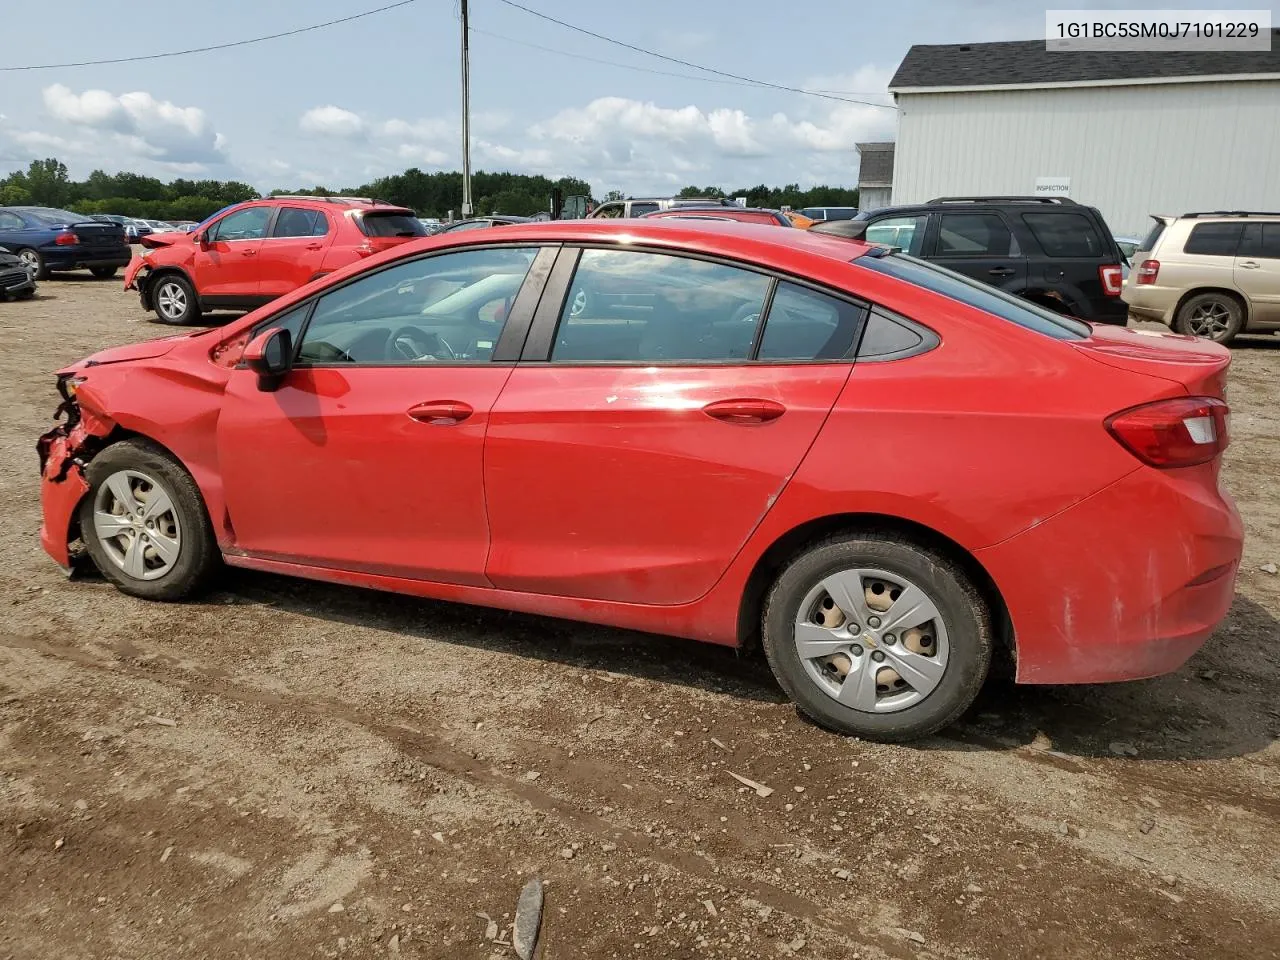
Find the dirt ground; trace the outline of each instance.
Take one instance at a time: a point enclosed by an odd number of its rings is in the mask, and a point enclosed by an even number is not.
[[[1227,479],[1245,517],[1249,538],[1233,612],[1202,652],[1177,674],[1148,682],[1087,688],[1020,688],[994,681],[964,723],[914,748],[845,740],[800,721],[759,661],[697,644],[234,571],[201,601],[170,607],[127,598],[98,579],[67,581],[40,550],[36,441],[56,407],[52,370],[100,347],[162,335],[119,284],[69,276],[42,284],[36,301],[0,305],[0,491],[11,543],[0,568],[0,958],[514,957],[509,932],[520,887],[534,875],[547,883],[541,958],[990,958],[1278,958],[1280,950],[1280,578],[1259,568],[1280,558],[1280,338],[1261,338],[1237,347],[1229,394],[1234,409]],[[775,788],[763,800],[730,777],[731,770]]]

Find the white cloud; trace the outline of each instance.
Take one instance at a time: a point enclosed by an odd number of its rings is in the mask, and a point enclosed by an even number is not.
[[[300,118],[299,125],[303,132],[346,139],[357,139],[365,134],[365,123],[359,115],[348,110],[332,105],[326,105],[308,110]]]
[[[105,90],[91,89],[78,93],[58,82],[43,89],[42,96],[47,112],[55,119],[78,129],[82,135],[93,133],[100,134],[129,154],[183,167],[225,161],[222,136],[213,130],[204,111],[198,107],[185,107],[157,98],[145,91],[135,91],[117,95]],[[102,142],[83,135],[80,142],[84,150],[102,147]]]

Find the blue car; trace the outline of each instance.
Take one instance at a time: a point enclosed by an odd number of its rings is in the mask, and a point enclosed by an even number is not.
[[[113,276],[119,268],[128,265],[132,255],[122,227],[113,223],[105,223],[67,211],[53,208],[29,206],[0,207],[0,246],[6,247],[32,268],[37,279],[46,279],[52,271],[88,268],[95,277],[106,278]]]

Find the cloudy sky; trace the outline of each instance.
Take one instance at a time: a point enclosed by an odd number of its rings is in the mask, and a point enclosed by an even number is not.
[[[527,7],[628,43],[733,74],[842,97],[841,101],[739,84],[575,33],[495,0],[472,0],[472,150],[475,169],[583,176],[600,196],[608,190],[667,192],[684,184],[856,184],[855,141],[892,139],[896,122],[885,84],[911,44],[1038,38],[1044,31],[1043,9],[1013,0],[864,2],[832,0],[785,4],[770,0],[520,0]],[[418,0],[404,7],[335,27],[231,49],[138,63],[0,72],[0,176],[36,157],[58,156],[78,179],[95,168],[136,170],[159,176],[238,178],[260,187],[354,184],[413,165],[428,170],[460,167],[457,0]],[[79,3],[58,7],[56,30],[47,10],[35,4],[6,4],[3,44],[0,68],[160,53],[290,30],[382,6],[391,0],[221,0],[215,3],[126,6]]]

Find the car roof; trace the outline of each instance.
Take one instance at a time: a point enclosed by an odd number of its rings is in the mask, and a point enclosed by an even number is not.
[[[736,205],[720,205],[712,203],[690,203],[662,210],[649,212],[643,215],[644,218],[670,217],[674,216],[700,212],[714,211],[722,213],[726,211],[738,211],[774,215],[779,215],[781,211],[768,208],[741,207]]]
[[[368,212],[385,212],[414,214],[409,207],[382,200],[350,197],[323,197],[304,195],[277,195],[249,200],[232,206],[245,206],[257,204],[273,204],[284,202],[289,204],[320,209],[344,208],[350,210],[358,209]]]
[[[777,226],[729,220],[701,219],[697,225],[689,225],[674,217],[660,218],[642,218],[535,221],[513,224],[501,232],[503,242],[522,240],[540,243],[590,243],[594,241],[621,241],[642,245],[648,242],[679,247],[688,251],[746,259],[776,260],[792,251],[846,263],[873,249],[873,245],[847,238],[815,234],[802,230],[780,230]],[[427,249],[466,242],[494,242],[492,237],[481,237],[481,231],[457,234],[458,240],[442,242],[441,235],[415,240],[396,248],[402,254],[412,252],[417,244]]]

